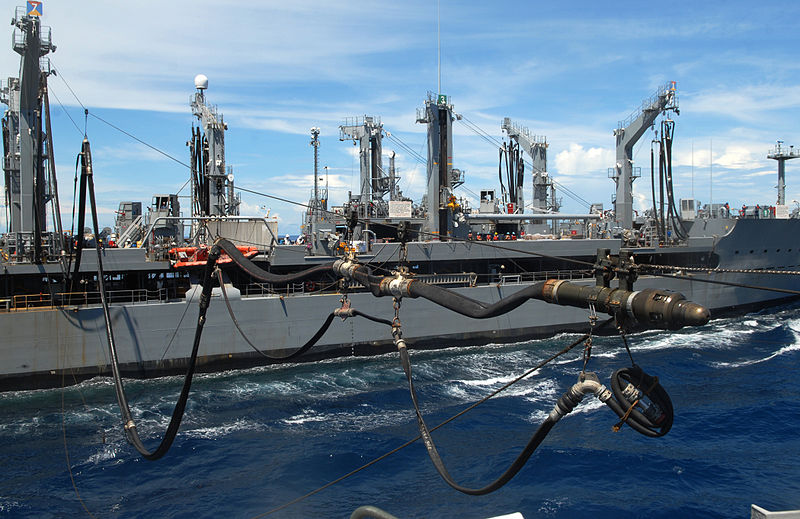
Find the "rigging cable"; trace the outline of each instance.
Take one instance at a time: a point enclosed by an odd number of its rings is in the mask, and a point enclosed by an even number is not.
[[[210,304],[212,285],[212,274],[217,260],[224,249],[241,266],[250,263],[246,271],[261,274],[268,274],[268,278],[275,280],[288,280],[301,279],[320,271],[323,266],[313,267],[305,271],[285,276],[266,273],[250,262],[227,240],[218,240],[209,252],[203,278],[197,325],[191,354],[180,395],[177,401],[165,434],[160,443],[154,451],[148,450],[139,437],[127,400],[120,371],[109,306],[106,295],[101,250],[99,240],[95,240],[95,247],[97,258],[97,280],[111,359],[111,365],[117,398],[124,422],[124,431],[129,442],[148,460],[156,460],[166,454],[174,440],[183,417],[191,386],[207,310]],[[88,190],[92,215],[92,222],[95,235],[99,232],[90,147],[88,139],[84,139],[80,156],[82,168],[81,182],[83,195]],[[85,205],[78,214],[85,214]],[[240,257],[236,257],[231,251],[236,251]],[[85,196],[81,198],[85,204]]]
[[[677,274],[668,274],[664,273],[650,272],[651,275],[667,278],[672,278],[713,284],[758,290],[775,292],[796,295],[800,295],[800,291],[796,290],[752,285],[734,282],[715,280],[704,278],[698,278],[691,276],[685,276]],[[647,265],[636,265],[641,267]]]
[[[556,423],[574,409],[582,400],[585,395],[592,393],[622,419],[614,428],[617,432],[622,424],[626,423],[637,432],[650,437],[661,437],[671,429],[674,414],[670,398],[659,382],[657,377],[650,376],[637,366],[617,370],[612,376],[612,392],[605,388],[594,373],[581,371],[579,381],[560,397],[553,409],[532,436],[525,447],[507,469],[494,481],[480,488],[469,488],[456,483],[445,467],[422,415],[413,382],[409,355],[398,324],[393,333],[403,369],[407,379],[410,394],[423,443],[438,473],[449,486],[467,495],[485,495],[501,488],[519,472]],[[643,401],[642,392],[652,402],[642,412],[635,408]],[[628,384],[623,388],[623,381]]]
[[[585,334],[559,351],[540,362],[512,380],[435,426],[430,428],[429,431],[435,431],[465,415],[469,412],[536,372],[549,363],[574,349],[578,345],[583,344],[591,335]],[[335,479],[316,489],[266,512],[253,517],[252,519],[259,519],[275,513],[304,500],[366,469],[420,440],[423,436],[417,435],[416,437],[406,442],[346,474]],[[614,321],[610,318],[599,326],[603,327]]]
[[[531,251],[523,251],[481,241],[474,241],[483,246],[493,247],[502,250],[510,250],[515,252],[562,261],[566,261],[589,266],[594,266],[593,263],[588,262],[571,258],[555,256]],[[143,141],[103,119],[91,113],[92,116],[169,158],[191,170],[191,166]],[[257,195],[283,202],[308,208],[308,205],[272,195],[240,187],[235,185],[235,189]],[[63,75],[59,71],[58,75],[62,80],[86,113],[88,113],[88,111],[67,82]],[[773,290],[778,292],[797,293],[796,291],[788,291],[784,289],[771,289],[764,287],[756,287],[737,284],[732,286],[742,286],[746,288],[754,288],[764,290]],[[694,281],[722,284],[729,284],[725,282],[692,278]],[[492,142],[491,136],[486,137],[486,132],[478,128],[478,130],[472,129],[480,135],[482,132],[485,140]],[[78,261],[80,257],[81,240],[79,238],[76,254]],[[554,180],[551,180],[569,195],[570,191]],[[428,234],[433,237],[435,233],[425,233],[419,230],[419,234]],[[580,200],[587,205],[591,205],[585,200]],[[462,116],[463,119],[472,124],[467,118]],[[454,239],[452,241],[468,241]],[[498,145],[494,141],[492,145]],[[85,201],[81,205],[85,207]],[[333,214],[330,210],[326,212]]]

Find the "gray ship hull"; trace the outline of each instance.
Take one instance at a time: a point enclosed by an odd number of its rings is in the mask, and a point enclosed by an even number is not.
[[[83,378],[111,373],[102,309],[98,307],[69,307],[0,313],[0,329],[6,339],[0,347],[0,358],[4,359],[0,382],[1,389],[59,385]],[[534,299],[505,315],[483,320],[470,319],[420,299],[404,299],[400,311],[404,335],[413,347],[452,347],[476,343],[503,342],[548,336],[559,332],[588,330],[590,310],[555,306]],[[148,377],[181,372],[187,365],[197,320],[198,300],[189,292],[184,300],[162,303],[112,304],[111,313],[123,374],[133,377]],[[306,342],[334,309],[341,306],[339,293],[241,296],[235,288],[228,287],[231,306],[244,331],[258,347],[274,355],[288,354]],[[790,294],[683,279],[690,276],[728,283],[800,290],[800,276],[736,272],[678,272],[680,277],[640,276],[634,289],[657,288],[681,292],[690,300],[707,306],[714,316],[777,304],[791,298]],[[696,249],[720,255],[719,269],[800,270],[800,251],[790,243],[800,225],[798,220],[760,222],[742,220],[728,234]],[[256,365],[266,361],[244,341],[234,326],[217,287],[211,304],[199,352],[198,370],[219,370]],[[336,319],[322,338],[305,358],[311,360],[330,355],[382,353],[392,345],[389,327],[360,318]],[[454,289],[466,296],[486,302],[496,301],[532,284],[511,275],[491,284]],[[362,291],[349,294],[353,308],[390,320],[394,314],[391,298],[377,298]],[[476,248],[476,244],[448,244],[433,242],[418,247],[421,255],[430,258],[445,249],[457,256],[464,247]],[[597,240],[572,240],[554,246],[540,245],[547,250],[572,247],[571,254],[585,255],[597,247]],[[647,257],[651,249],[631,249],[640,257]],[[584,278],[575,282],[593,284],[594,278]],[[691,250],[685,246],[675,254]],[[496,254],[511,254],[503,249]]]

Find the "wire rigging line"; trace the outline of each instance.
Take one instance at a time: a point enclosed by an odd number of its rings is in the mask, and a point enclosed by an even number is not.
[[[131,138],[153,150],[188,169],[192,169],[190,165],[162,150],[146,142],[132,134],[97,115],[89,111],[89,115],[95,118]]]
[[[418,162],[424,165],[427,165],[427,160],[422,155],[412,148],[393,133],[387,131],[386,134],[388,138],[394,142],[410,155]]]
[[[499,149],[503,149],[503,144],[490,134],[471,121],[464,115],[460,113],[462,123],[491,145]],[[589,208],[591,207],[591,203],[573,191],[562,184],[551,178],[551,181],[556,185],[570,197]],[[522,157],[525,164],[533,170],[534,166],[529,157]]]
[[[551,182],[557,186],[558,186],[560,190],[565,192],[569,196],[575,200],[590,208],[592,204],[570,189],[563,184],[551,178]],[[526,163],[530,164],[531,163],[526,160]]]
[[[53,63],[51,58],[50,60],[51,68],[55,75],[60,78],[71,93],[79,105],[86,111],[87,109],[78,97],[77,95],[66,80],[62,73],[60,67],[58,70]]]
[[[81,101],[75,92],[69,84],[60,69],[53,68],[56,75],[63,81],[65,85],[72,94],[78,104],[84,109],[84,113],[91,116],[149,148],[183,166],[191,170],[190,165],[162,150],[152,145],[97,115],[89,110]],[[70,119],[80,133],[80,129],[61,103],[56,95],[57,100],[67,114]],[[181,190],[185,187],[185,183]],[[85,135],[86,132],[81,133]]]
[[[60,100],[58,96],[50,85],[47,92],[52,93],[62,110],[72,123],[80,135],[84,135],[84,132],[80,128],[69,112]]]
[[[469,128],[474,132],[485,140],[485,141],[498,148],[503,148],[503,143],[487,132],[480,127],[469,119],[463,114],[460,114],[462,123]]]
[[[709,278],[699,278],[692,276],[687,276],[676,274],[672,274],[651,272],[650,275],[667,278],[672,278],[721,285],[758,290],[796,295],[800,295],[800,291],[796,290],[761,286],[757,285],[752,285],[734,282],[708,279]]]
[[[463,242],[503,250],[514,252],[522,254],[568,262],[587,266],[594,267],[594,263],[567,257],[551,255],[540,252],[523,250],[504,246],[485,241],[474,241],[453,237],[449,237],[448,239],[455,242]],[[294,201],[284,198],[236,186],[235,189],[298,206],[306,208],[311,208],[308,204]],[[440,237],[437,233],[422,231],[420,230],[415,232],[421,235],[432,237]],[[381,224],[387,227],[397,229],[398,225],[386,224]],[[329,214],[339,216],[330,211],[320,209],[320,211]],[[358,219],[364,222],[365,219]]]
[[[592,334],[585,334],[564,348],[523,373],[464,409],[433,427],[429,428],[431,432],[437,430],[464,415],[524,379],[528,377],[552,361],[567,353],[589,338]],[[252,519],[262,518],[277,512],[302,501],[356,474],[409,446],[422,438],[420,434],[416,437],[372,460],[352,471],[310,492],[259,515],[255,515]],[[614,319],[610,319],[600,325],[605,326]]]

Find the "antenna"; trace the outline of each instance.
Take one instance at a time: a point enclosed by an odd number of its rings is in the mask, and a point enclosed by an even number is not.
[[[709,195],[710,201],[709,200],[710,208],[713,207],[713,139],[710,139],[709,148],[709,156],[710,160],[709,171],[709,191],[710,191]]]
[[[691,162],[691,194],[693,200],[694,198],[694,141],[692,140]]]
[[[438,47],[437,60],[438,82],[437,87],[437,95],[442,93],[441,86],[441,40],[440,17],[440,6],[441,0],[437,0],[437,43]]]

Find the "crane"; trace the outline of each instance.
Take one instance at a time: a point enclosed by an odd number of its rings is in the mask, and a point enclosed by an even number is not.
[[[633,167],[633,147],[660,114],[672,111],[679,115],[676,93],[676,83],[672,81],[660,87],[654,95],[644,100],[640,108],[635,111],[626,119],[618,124],[617,129],[613,132],[616,138],[616,161],[612,176],[616,183],[615,218],[616,223],[623,229],[631,229],[633,224],[633,206],[632,185],[635,178]]]

